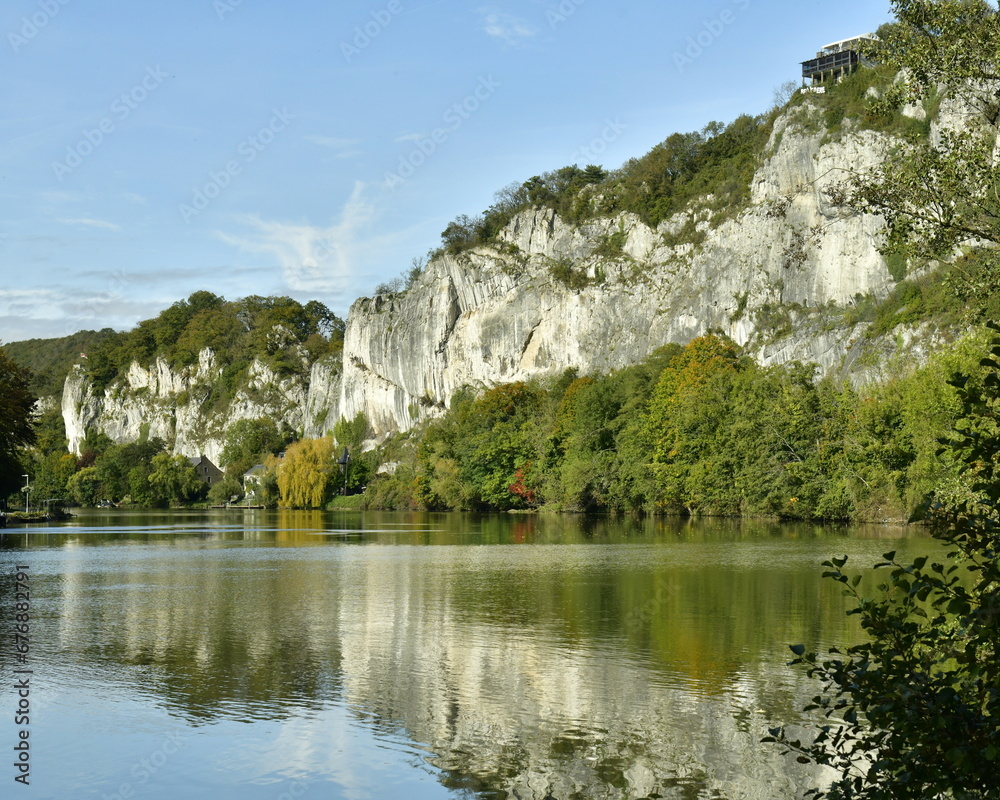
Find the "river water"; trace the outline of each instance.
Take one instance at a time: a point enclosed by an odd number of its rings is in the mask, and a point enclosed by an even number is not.
[[[7,530],[0,546],[0,682],[3,797],[123,800],[341,798],[790,798],[821,776],[759,741],[771,724],[803,722],[802,708],[819,687],[787,664],[790,642],[816,649],[861,640],[837,584],[820,578],[822,560],[842,553],[863,573],[889,549],[909,558],[938,546],[924,536],[894,528],[853,529],[754,522],[602,519],[564,516],[231,511],[161,513],[87,512],[60,526]],[[14,633],[18,565],[30,584],[30,652],[17,654]],[[30,669],[30,721],[16,724],[16,669]],[[28,731],[30,786],[18,785],[11,755],[22,731]]]

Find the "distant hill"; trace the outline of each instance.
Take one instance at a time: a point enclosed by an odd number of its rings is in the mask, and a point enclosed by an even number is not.
[[[118,334],[108,327],[100,331],[85,330],[65,337],[48,339],[33,339],[3,344],[3,348],[14,361],[32,372],[32,390],[39,396],[61,395],[66,376],[72,366],[77,363],[87,363],[81,359],[81,353],[89,354],[103,342]]]

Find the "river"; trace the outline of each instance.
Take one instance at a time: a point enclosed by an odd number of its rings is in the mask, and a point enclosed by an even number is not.
[[[889,549],[909,558],[938,546],[921,533],[897,528],[853,528],[722,520],[609,519],[569,516],[219,511],[204,512],[82,512],[64,525],[7,530],[0,548],[2,706],[0,745],[9,758],[22,730],[29,733],[30,788],[15,787],[16,766],[3,767],[4,795],[62,800],[360,798],[790,798],[820,775],[759,741],[771,724],[803,722],[801,709],[819,687],[787,663],[791,642],[816,650],[861,639],[837,584],[820,578],[822,560],[842,553],[863,573]],[[14,625],[18,566],[30,587],[29,652],[17,653]],[[16,725],[16,669],[30,669],[30,720]]]

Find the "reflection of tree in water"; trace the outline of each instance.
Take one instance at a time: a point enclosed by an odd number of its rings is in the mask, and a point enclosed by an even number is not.
[[[791,796],[800,768],[757,744],[770,719],[794,720],[812,688],[782,670],[785,642],[840,638],[850,633],[836,589],[820,587],[810,562],[800,568],[740,563],[731,531],[711,532],[700,541],[691,533],[671,531],[672,539],[692,538],[690,545],[661,549],[635,529],[617,530],[604,520],[587,533],[535,519],[519,521],[526,537],[568,545],[556,547],[305,547],[307,534],[285,534],[277,549],[188,546],[162,547],[131,558],[124,547],[110,567],[67,576],[61,584],[60,656],[121,673],[121,667],[143,667],[144,691],[157,694],[195,723],[221,718],[282,719],[334,703],[351,708],[360,722],[383,737],[404,735],[430,749],[444,785],[483,797],[558,798],[724,797],[768,798]],[[640,541],[637,547],[597,547],[584,537]],[[501,538],[504,521],[484,520],[485,536]],[[419,534],[453,545],[449,530]],[[771,535],[745,533],[749,543]]]

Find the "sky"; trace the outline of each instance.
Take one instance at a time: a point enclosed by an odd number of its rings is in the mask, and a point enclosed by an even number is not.
[[[200,289],[233,299],[255,294],[320,300],[343,317],[355,299],[409,270],[413,260],[439,245],[441,232],[456,215],[481,213],[502,187],[572,163],[616,168],[678,131],[700,130],[709,122],[765,112],[781,83],[801,80],[800,64],[826,43],[874,30],[889,18],[889,2],[792,0],[518,0],[493,4],[455,0],[173,0],[163,3],[116,0],[5,0],[0,11],[0,343],[108,327],[125,330]]]

